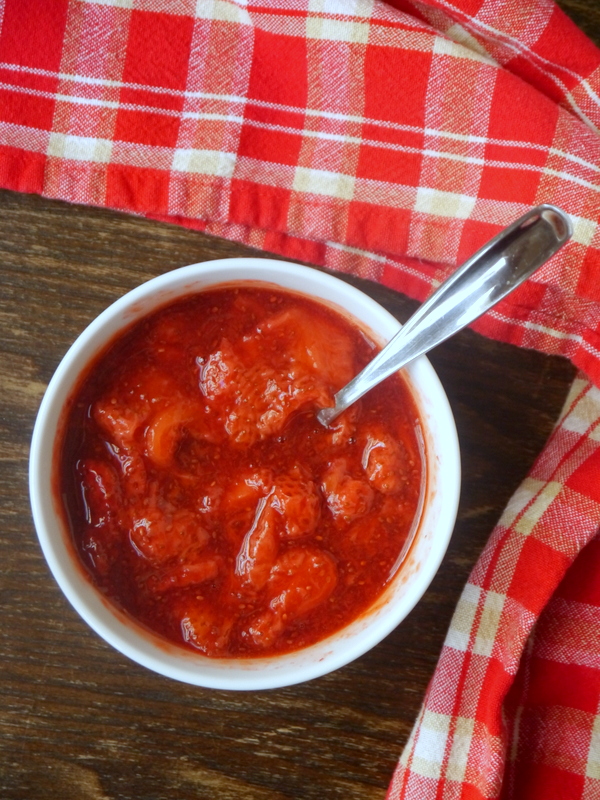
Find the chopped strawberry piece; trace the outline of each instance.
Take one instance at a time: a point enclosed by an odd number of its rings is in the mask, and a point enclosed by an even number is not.
[[[198,358],[197,362],[200,370],[199,381],[199,387],[202,393],[210,402],[229,394],[235,394],[237,382],[243,371],[243,365],[228,341],[223,338],[219,350],[209,355],[206,359]]]
[[[262,468],[257,470],[249,470],[236,477],[228,489],[224,499],[227,509],[231,511],[241,507],[255,506],[259,498],[267,495],[272,489],[274,480],[272,471],[267,468]]]
[[[237,556],[235,574],[247,585],[256,590],[262,589],[269,578],[271,569],[276,559],[279,545],[274,523],[274,512],[267,498],[262,498],[257,505],[253,525],[247,533]]]
[[[401,444],[384,431],[370,431],[367,435],[362,457],[363,468],[371,486],[383,494],[393,494],[399,492],[406,480],[406,469],[407,455],[405,450]]]
[[[234,619],[229,615],[225,615],[210,607],[207,603],[197,599],[188,599],[180,608],[176,616],[180,621],[183,639],[197,649],[208,655],[218,655],[226,649]]]
[[[122,407],[117,401],[105,401],[94,404],[92,413],[97,424],[106,435],[108,448],[120,466],[124,481],[123,487],[125,494],[132,496],[138,496],[144,493],[146,486],[146,470],[137,443],[137,436],[145,422],[146,417],[138,410],[126,406]]]
[[[107,436],[109,440],[118,448],[126,453],[135,445],[135,438],[137,432],[145,422],[146,415],[131,407],[122,405],[109,399],[95,404],[92,412],[95,420],[100,428]]]
[[[203,489],[198,505],[197,509],[203,516],[203,520],[208,526],[212,526],[216,521],[215,517],[221,507],[224,492],[222,488],[215,483]]]
[[[199,405],[189,401],[181,401],[166,406],[153,417],[145,432],[146,453],[156,466],[165,469],[173,467],[173,461],[177,448],[186,432],[191,435],[202,436],[197,420],[203,414]]]
[[[340,336],[337,328],[325,319],[315,320],[314,316],[308,314],[300,308],[286,310],[268,319],[263,326],[264,330],[277,335],[281,352],[286,352],[291,363],[299,367],[299,371],[319,377],[323,383],[331,384],[336,392],[355,375],[355,369],[353,343],[349,338]]]
[[[155,564],[161,564],[172,559],[183,559],[191,552],[202,550],[211,537],[200,524],[194,513],[185,509],[174,511],[155,502],[144,507],[143,514],[131,520],[130,540],[140,554]]]
[[[332,462],[322,479],[321,487],[325,495],[328,507],[336,520],[348,522],[363,516],[369,512],[374,498],[373,490],[366,481],[352,477],[349,473],[346,459],[340,458]]]
[[[360,411],[360,401],[356,402],[343,412],[328,426],[331,433],[331,441],[334,446],[338,446],[350,443],[356,435],[356,427]]]
[[[169,589],[197,585],[216,578],[219,574],[221,567],[221,560],[215,557],[205,557],[198,560],[183,564],[178,564],[162,572],[153,583],[154,589],[158,592],[163,592]]]
[[[122,492],[115,470],[108,464],[99,460],[89,460],[79,465],[80,485],[85,509],[86,529],[82,542],[82,548],[99,575],[106,577],[109,573],[119,548],[121,530],[119,512],[122,502]]]
[[[282,532],[284,538],[295,539],[312,534],[316,528],[320,517],[321,503],[315,483],[296,466],[287,475],[279,476],[276,480],[271,501],[273,507],[284,519],[284,528]]]
[[[180,389],[175,375],[170,374],[165,370],[172,369],[172,364],[177,362],[177,348],[173,346],[167,348],[162,348],[154,354],[154,358],[161,363],[146,364],[138,373],[134,373],[129,381],[124,384],[123,389],[128,389],[127,393],[128,403],[133,403],[141,414],[146,415],[152,410],[153,401],[157,398],[173,398],[178,396]]]
[[[294,409],[285,378],[266,366],[247,366],[238,380],[238,391],[233,401],[225,411],[225,429],[232,440],[239,444],[250,444],[280,430],[289,415]]]
[[[326,552],[320,549],[304,547],[290,549],[279,558],[273,569],[267,592],[271,595],[270,607],[283,613],[294,619],[309,612],[326,600],[334,589],[337,581],[337,569],[333,558]]]
[[[305,615],[325,602],[337,585],[337,567],[332,557],[323,550],[303,548],[294,548],[289,550],[279,558],[274,566],[266,588],[268,605],[267,610],[255,616],[251,621],[247,631],[254,644],[261,647],[270,647],[292,621]]]
[[[88,524],[94,527],[105,527],[115,523],[122,503],[122,493],[118,478],[113,468],[108,464],[99,460],[88,460],[79,466],[80,483],[85,509],[85,513]]]

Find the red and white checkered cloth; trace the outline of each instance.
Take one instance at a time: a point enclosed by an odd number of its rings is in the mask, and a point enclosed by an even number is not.
[[[201,229],[270,251],[379,281],[421,300],[465,257],[533,204],[554,202],[573,216],[574,239],[530,280],[473,326],[488,336],[568,357],[581,369],[556,430],[532,472],[509,504],[463,592],[424,704],[389,789],[389,798],[413,800],[468,798],[600,798],[600,391],[600,53],[550,0],[237,0],[6,0],[0,4],[0,186],[64,200],[116,208]]]

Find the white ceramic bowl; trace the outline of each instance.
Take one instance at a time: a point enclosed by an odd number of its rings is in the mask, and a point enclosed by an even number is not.
[[[52,465],[56,463],[55,452],[63,408],[87,365],[119,331],[166,302],[220,283],[261,281],[319,298],[357,320],[383,344],[401,327],[396,319],[369,297],[343,281],[314,269],[267,259],[237,258],[196,264],[169,272],[136,288],[110,306],[88,326],[71,347],[54,374],[41,405],[32,438],[29,475],[32,512],[42,550],[56,581],[77,612],[103,639],[134,661],[170,678],[209,688],[244,690],[275,688],[309,680],[338,668],[359,657],[382,640],[405,618],[427,589],[444,556],[455,522],[460,486],[460,458],[454,421],[445,393],[429,361],[423,356],[408,367],[407,373],[424,428],[426,473],[424,500],[413,543],[403,565],[374,606],[358,620],[327,639],[301,651],[272,657],[241,659],[215,659],[166,643],[111,606],[86,576],[64,525],[53,488]]]

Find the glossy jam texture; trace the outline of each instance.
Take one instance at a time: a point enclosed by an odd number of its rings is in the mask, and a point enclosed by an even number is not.
[[[298,294],[249,286],[206,291],[160,309],[114,340],[90,368],[70,402],[58,467],[60,492],[76,548],[93,582],[113,603],[148,628],[171,641],[219,657],[260,656],[295,650],[316,642],[356,619],[378,598],[394,570],[416,515],[424,471],[417,439],[418,418],[409,390],[400,376],[391,377],[348,410],[327,430],[316,420],[315,409],[333,403],[333,395],[374,356],[375,348],[357,327],[335,312]]]

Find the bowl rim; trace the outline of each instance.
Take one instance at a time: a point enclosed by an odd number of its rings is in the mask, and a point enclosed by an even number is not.
[[[404,368],[422,417],[418,385],[426,380],[435,397],[444,450],[439,469],[443,469],[444,507],[427,560],[415,566],[414,576],[399,614],[388,607],[374,618],[377,624],[368,625],[370,616],[355,636],[353,624],[311,647],[278,656],[241,659],[215,659],[168,644],[113,607],[92,584],[76,554],[56,509],[52,483],[54,455],[62,409],[84,369],[115,335],[156,308],[188,292],[239,281],[274,284],[290,291],[303,293],[302,285],[308,284],[304,294],[326,303],[369,329],[370,325],[344,306],[354,302],[369,319],[377,320],[389,334],[377,333],[381,341],[400,329],[400,323],[382,306],[355,286],[319,269],[271,258],[237,257],[200,262],[175,269],[141,283],[109,305],[85,327],[66,352],[55,371],[42,398],[31,439],[29,466],[29,488],[31,509],[38,539],[48,566],[64,595],[83,620],[105,641],[127,657],[157,673],[189,684],[216,689],[251,690],[278,688],[314,679],[344,666],[367,652],[397,627],[420,600],[436,574],[446,552],[456,521],[461,484],[460,453],[454,418],[441,382],[425,355]]]

